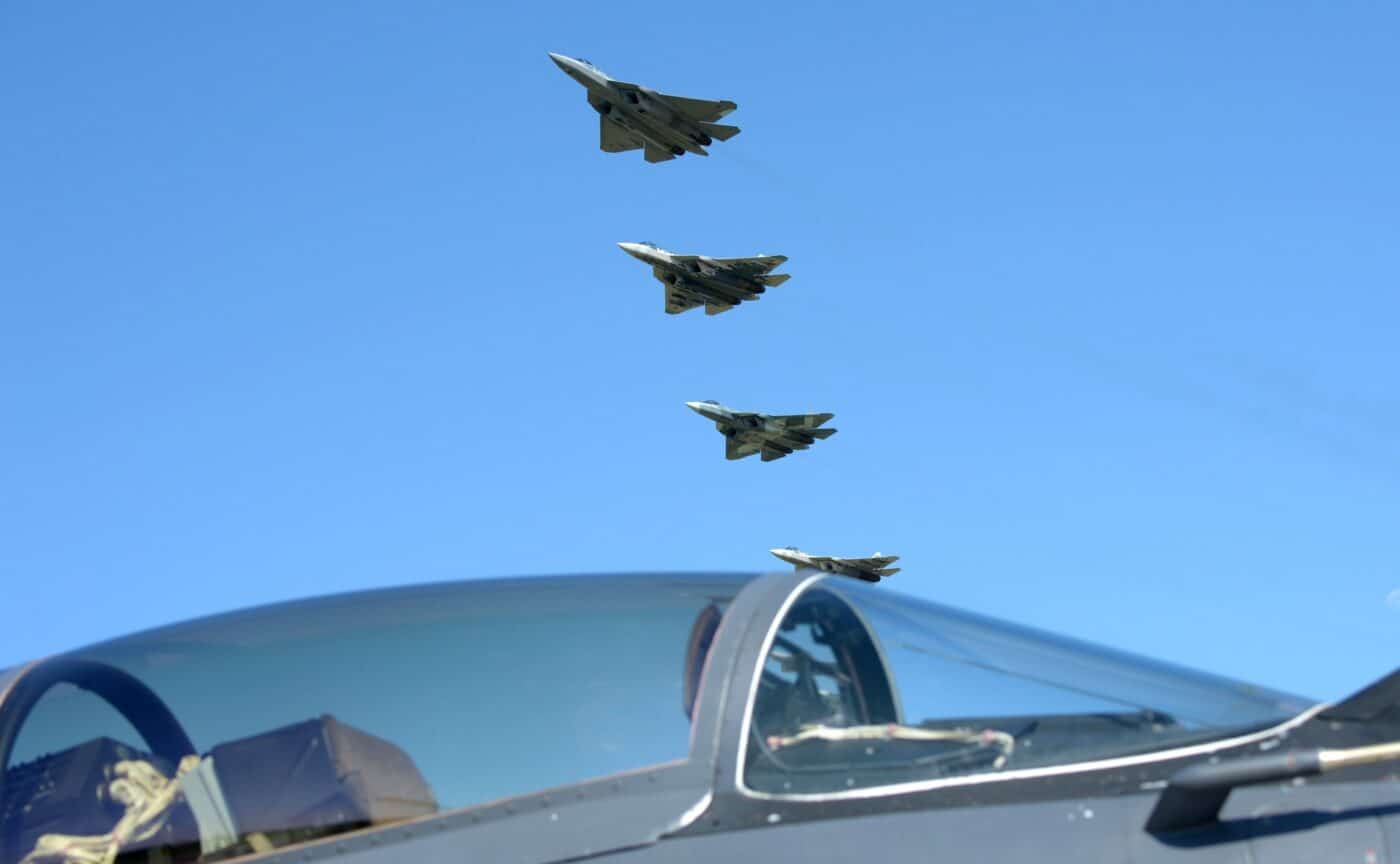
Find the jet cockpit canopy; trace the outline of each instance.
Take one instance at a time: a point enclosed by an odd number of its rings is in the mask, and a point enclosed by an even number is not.
[[[636,574],[465,581],[325,597],[251,609],[142,632],[0,673],[0,864],[70,860],[169,861],[215,861],[400,822],[449,819],[443,811],[535,796],[531,814],[587,797],[583,787],[618,787],[633,776],[669,823],[698,817],[697,802],[894,794],[935,784],[1015,781],[1033,772],[1087,772],[1106,759],[1137,760],[1134,784],[1161,778],[1150,765],[1171,753],[1256,733],[1304,712],[1306,700],[924,602],[850,578],[802,572],[759,574]],[[617,804],[634,813],[637,799]]]

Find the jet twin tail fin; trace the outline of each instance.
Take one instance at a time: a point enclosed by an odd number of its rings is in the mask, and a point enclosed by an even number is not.
[[[714,123],[702,122],[697,124],[703,131],[713,138],[722,141],[727,141],[741,131],[739,127]]]
[[[1330,706],[1318,715],[1321,719],[1331,721],[1352,722],[1372,724],[1400,729],[1400,666],[1386,676],[1341,701]]]
[[[667,161],[675,158],[670,152],[652,143],[648,142],[644,144],[644,157],[646,161],[653,163]]]

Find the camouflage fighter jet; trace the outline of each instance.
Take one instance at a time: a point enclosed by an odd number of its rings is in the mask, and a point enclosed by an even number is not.
[[[739,133],[739,127],[715,123],[738,106],[732,101],[694,99],[663,94],[638,85],[613,79],[586,60],[550,53],[550,58],[568,75],[587,89],[589,102],[600,115],[600,149],[611,153],[642,149],[647,162],[658,162],[670,160],[687,152],[707,157],[706,147],[716,140],[725,141]]]
[[[686,402],[688,407],[714,422],[726,439],[726,459],[738,460],[760,452],[762,461],[773,461],[800,449],[807,449],[815,440],[828,438],[838,430],[831,428],[817,428],[834,417],[831,413],[788,415],[770,415],[754,412],[735,411],[711,400]]]
[[[744,258],[711,258],[704,256],[672,253],[649,242],[635,243],[624,242],[617,244],[628,254],[652,266],[653,274],[665,286],[665,313],[674,315],[702,305],[709,316],[725,312],[742,302],[757,300],[767,287],[780,285],[790,278],[790,274],[771,274],[772,270],[783,264],[788,259],[781,255],[762,255]]]
[[[819,556],[803,552],[792,546],[770,549],[771,554],[801,570],[806,568],[849,576],[864,581],[873,583],[899,572],[900,568],[888,566],[898,560],[898,556],[885,556],[878,552],[867,558],[850,558]]]

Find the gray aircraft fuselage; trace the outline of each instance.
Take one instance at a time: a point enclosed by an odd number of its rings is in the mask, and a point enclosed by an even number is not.
[[[929,760],[925,776],[893,775],[888,782],[856,787],[848,779],[888,767],[884,740],[863,744],[872,761],[827,769],[832,785],[790,789],[752,783],[764,741],[754,726],[761,689],[773,683],[772,649],[806,597],[821,596],[845,604],[842,580],[805,570],[755,576],[719,607],[712,599],[691,627],[684,682],[665,691],[690,720],[690,734],[668,761],[537,790],[530,782],[550,757],[520,749],[499,769],[523,790],[511,796],[404,819],[391,808],[374,824],[327,822],[324,835],[276,832],[276,848],[238,860],[316,864],[439,864],[507,860],[524,864],[703,864],[714,861],[756,861],[768,864],[983,864],[1076,864],[1087,861],[1132,864],[1304,864],[1308,862],[1400,863],[1400,777],[1393,760],[1340,769],[1327,777],[1294,771],[1248,780],[1241,765],[1298,765],[1308,753],[1377,750],[1400,738],[1400,669],[1339,703],[1312,705],[1267,728],[1239,730],[1229,737],[1167,738],[1143,751],[1093,759],[1094,741],[1132,727],[1134,714],[1053,714],[999,718],[1015,732],[1026,764],[988,773],[950,771]],[[197,754],[179,720],[151,686],[90,654],[102,645],[0,671],[0,805],[0,830],[32,812],[52,819],[54,800],[105,806],[96,794],[77,795],[91,782],[106,786],[111,775],[101,770],[57,774],[63,782],[29,783],[8,758],[32,708],[54,686],[80,687],[138,726],[147,747]],[[270,795],[244,794],[260,814],[341,813],[359,805],[341,787],[397,793],[403,786],[373,786],[374,771],[356,772],[351,782],[302,770],[307,751],[287,749]],[[878,653],[865,664],[850,658],[862,640],[843,637],[832,641],[846,688],[875,683],[892,673]],[[92,856],[27,855],[13,844],[18,832],[0,831],[0,864],[94,860]],[[706,596],[697,584],[648,575],[626,590],[645,598],[654,578],[663,597]],[[1052,671],[1061,663],[1053,654],[1074,640],[1026,631]],[[947,644],[959,648],[964,627],[977,646],[981,616],[952,615]],[[881,604],[901,632],[920,633],[898,610],[909,601],[891,593]],[[383,594],[335,597],[336,610],[370,609]],[[316,811],[286,791],[318,791],[340,809]],[[540,624],[541,648],[552,648],[553,607],[546,605]],[[171,860],[169,847],[155,847],[155,854],[122,854],[131,862]],[[282,690],[251,691],[250,716],[259,718],[263,700]],[[178,860],[195,860],[205,839],[194,816],[196,840]],[[597,733],[575,735],[580,754],[599,747]],[[50,845],[103,838],[46,833]],[[944,665],[925,666],[913,651],[910,670],[931,670],[930,686]],[[1077,717],[1084,722],[1068,739],[1054,727]],[[444,735],[468,736],[473,732],[438,719]],[[436,694],[443,676],[413,675]],[[1123,656],[1149,676],[1159,663]],[[211,619],[224,635],[240,615]],[[220,667],[212,664],[205,687],[220,687]],[[274,612],[301,621],[306,604]],[[202,812],[212,817],[229,808],[222,797]],[[191,622],[168,630],[181,647]],[[432,763],[451,786],[453,763]],[[644,599],[617,614],[647,614]],[[655,623],[637,618],[629,632],[647,631]],[[717,419],[733,412],[698,402]],[[1021,628],[993,627],[986,634],[1019,634]],[[364,762],[397,779],[393,765]],[[494,729],[483,724],[482,737],[495,747]],[[886,686],[883,697],[892,705],[898,691]],[[832,634],[860,635],[837,624]],[[1206,775],[1226,785],[1201,785]],[[1174,791],[1179,805],[1163,808]],[[800,765],[788,775],[801,783]]]
[[[678,260],[668,251],[640,243],[621,242],[617,245],[630,255],[662,272],[656,275],[668,284],[680,287],[727,305],[737,305],[740,301],[753,300],[767,288],[756,280],[743,277],[700,256]]]
[[[638,87],[636,92],[616,87],[609,76],[587,63],[560,54],[550,53],[552,61],[570,77],[588,90],[588,101],[606,120],[615,124],[627,132],[675,155],[687,152],[703,156],[709,155],[702,145],[711,144],[711,138],[697,124],[678,112],[647,88]]]

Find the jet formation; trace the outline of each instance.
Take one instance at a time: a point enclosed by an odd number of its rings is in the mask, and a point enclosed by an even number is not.
[[[663,162],[688,153],[707,156],[706,147],[737,135],[740,128],[715,122],[736,109],[736,102],[674,96],[613,78],[587,60],[550,52],[551,61],[587,91],[587,100],[600,116],[600,150],[612,153],[641,149],[647,162]],[[703,306],[707,315],[721,314],[744,302],[755,301],[769,288],[784,284],[791,276],[772,272],[789,259],[782,255],[722,258],[672,252],[650,242],[621,242],[617,245],[626,253],[650,266],[654,277],[663,284],[665,314],[674,315]],[[710,400],[685,403],[694,411],[713,422],[726,439],[725,455],[728,460],[740,460],[759,453],[763,462],[777,460],[833,435],[837,430],[822,426],[835,416],[830,413],[775,415],[734,410]],[[800,568],[813,568],[873,582],[899,571],[889,566],[898,556],[851,558],[816,556],[790,548],[771,550],[775,556]]]
[[[755,301],[767,288],[782,284],[790,278],[790,274],[774,274],[770,272],[788,260],[783,255],[762,255],[744,258],[712,258],[705,256],[672,253],[649,242],[624,242],[617,244],[628,254],[652,266],[653,274],[665,288],[665,313],[677,314],[702,305],[709,316],[722,313],[745,301]]]
[[[613,153],[642,149],[645,160],[653,163],[671,160],[686,153],[707,156],[705,148],[716,140],[725,141],[739,133],[739,127],[715,123],[738,106],[732,101],[698,99],[664,94],[639,85],[611,78],[587,60],[550,53],[552,61],[571,78],[586,88],[588,103],[600,114],[600,150]]]
[[[524,863],[669,864],[676,861],[762,861],[768,864],[975,862],[1197,864],[1335,861],[1400,864],[1400,669],[1332,705],[904,597],[835,586],[812,571],[876,582],[898,571],[897,556],[827,557],[789,547],[770,550],[796,573],[661,574],[445,583],[318,598],[187,622],[0,669],[0,864],[261,860],[382,864],[510,859]],[[686,403],[726,435],[728,457],[776,459],[831,435],[829,414],[778,416],[736,411],[709,401]],[[492,663],[467,698],[443,699],[441,680],[478,671],[484,654]],[[683,652],[681,675],[668,679],[651,661]],[[91,697],[123,721],[93,729]],[[685,749],[610,745],[662,735]],[[479,615],[442,614],[442,609],[487,610],[497,626],[482,628]],[[75,688],[86,691],[87,705],[48,695]],[[425,715],[442,734],[422,735]],[[336,718],[342,708],[367,729]]]

